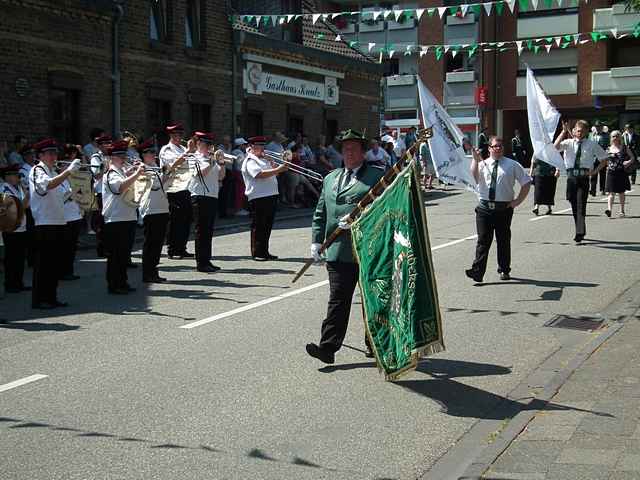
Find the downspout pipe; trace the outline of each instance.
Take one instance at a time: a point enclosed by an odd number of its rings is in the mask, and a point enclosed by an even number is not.
[[[114,138],[119,138],[121,129],[121,86],[120,63],[120,51],[119,47],[120,35],[120,24],[124,16],[124,8],[120,0],[114,0],[113,8],[112,31],[112,134]]]

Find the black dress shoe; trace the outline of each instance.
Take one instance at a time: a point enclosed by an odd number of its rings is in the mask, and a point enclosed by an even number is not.
[[[197,271],[205,273],[213,273],[217,271],[212,265],[204,265],[200,267],[197,267]]]
[[[275,255],[269,254],[267,255],[267,259],[272,260],[277,260],[279,257]]]
[[[367,348],[367,349],[365,353],[365,357],[368,358],[374,358],[374,354],[371,349]]]
[[[270,259],[266,257],[254,256],[253,255],[253,259],[254,261],[265,262],[269,260]]]
[[[333,364],[335,361],[335,353],[327,351],[312,343],[306,344],[306,352],[311,356],[327,364]]]
[[[55,309],[57,306],[53,304],[46,302],[40,302],[32,304],[32,309],[47,310]]]
[[[505,272],[501,272],[500,275],[500,279],[506,281],[511,280],[510,274]]]
[[[185,251],[180,255],[185,258],[194,258],[195,256],[195,254]]]
[[[581,244],[582,241],[584,237],[583,235],[577,235],[574,237],[574,241],[577,245]]]
[[[154,281],[159,283],[163,283],[167,281],[167,279],[158,275],[157,274],[154,278]]]
[[[466,269],[465,272],[466,276],[470,278],[476,282],[477,283],[482,283],[483,279],[482,276],[480,276],[471,269]]]
[[[611,218],[611,210],[607,210],[609,209],[605,210],[605,215],[610,218]]]
[[[209,265],[215,272],[216,270],[216,272],[221,270],[221,267],[214,265],[210,263]]]

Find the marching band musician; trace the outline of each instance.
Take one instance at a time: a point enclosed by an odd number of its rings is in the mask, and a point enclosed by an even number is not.
[[[96,235],[96,248],[98,257],[104,258],[106,253],[104,247],[104,237],[103,233],[104,221],[102,214],[103,207],[102,188],[102,180],[108,166],[108,153],[111,147],[112,141],[112,137],[104,133],[95,139],[95,143],[98,149],[90,158],[91,170],[94,181],[94,189],[96,198],[97,210],[92,212],[91,225]]]
[[[225,172],[224,151],[218,150],[215,154],[211,154],[210,149],[214,141],[213,133],[195,132],[194,139],[190,140],[188,145],[189,165],[192,176],[190,186],[191,198],[196,226],[195,248],[196,262],[196,267],[199,272],[213,273],[221,269],[211,263],[212,253],[212,243],[213,231],[217,207],[220,182],[225,178]]]
[[[252,218],[251,227],[251,255],[255,261],[263,261],[274,260],[279,258],[269,252],[269,240],[274,220],[278,197],[278,188],[277,175],[288,170],[287,164],[277,165],[264,158],[264,147],[266,143],[266,137],[260,136],[249,138],[250,147],[247,151],[247,155],[242,166],[242,173],[245,185],[245,193],[248,198]]]
[[[144,172],[144,166],[140,165],[128,176],[124,169],[124,164],[127,159],[128,141],[117,141],[112,144],[110,155],[110,166],[102,179],[103,208],[102,213],[105,222],[104,229],[104,237],[107,254],[107,272],[108,294],[122,295],[136,290],[128,284],[127,271],[127,265],[130,253],[131,238],[135,233],[137,219],[136,207],[125,200],[125,196],[136,180]]]
[[[168,257],[172,259],[193,258],[194,254],[187,252],[186,247],[188,241],[192,219],[192,207],[190,198],[189,185],[191,174],[189,167],[185,160],[186,149],[181,144],[184,128],[180,122],[165,127],[170,139],[169,143],[162,147],[159,154],[160,166],[165,168],[173,175],[167,184],[167,194],[169,202],[170,216],[168,239]]]
[[[27,247],[27,239],[26,216],[23,216],[21,223],[13,232],[4,232],[3,235],[5,247],[4,268],[5,272],[5,291],[9,293],[17,293],[30,290],[32,289],[24,285],[23,280]],[[11,196],[21,203],[25,211],[29,205],[29,198],[20,181],[20,167],[17,165],[11,165],[1,170],[0,174],[4,179],[5,183],[2,186],[2,192]]]
[[[353,294],[358,281],[359,269],[352,252],[350,226],[344,219],[356,208],[358,203],[384,175],[383,170],[367,164],[365,160],[366,138],[361,134],[353,130],[347,130],[341,135],[342,151],[344,168],[335,169],[324,178],[322,191],[313,217],[311,255],[317,263],[323,261],[320,252],[321,245],[337,227],[345,231],[326,249],[326,267],[328,272],[330,293],[326,316],[321,329],[321,339],[319,344],[310,343],[306,345],[306,350],[309,355],[327,364],[334,364],[335,354],[341,347],[347,331]]]
[[[83,223],[83,217],[81,208],[74,199],[71,184],[67,178],[61,186],[63,191],[64,205],[64,215],[66,224],[64,230],[64,245],[61,253],[62,259],[61,280],[71,281],[81,278],[74,273],[74,267],[80,233]],[[70,161],[80,158],[81,147],[69,144],[65,145],[65,158]]]
[[[23,189],[25,192],[29,192],[29,174],[35,163],[35,152],[32,145],[26,145],[21,152],[24,162],[20,167],[20,178]],[[34,259],[34,251],[35,225],[30,206],[25,210],[26,222],[26,233],[27,249],[26,253],[27,263],[28,267],[33,267]]]
[[[65,224],[62,188],[59,188],[72,172],[80,169],[80,159],[75,159],[62,173],[55,175],[55,164],[58,154],[58,145],[54,139],[44,139],[33,146],[40,161],[31,171],[29,175],[30,202],[35,224],[35,258],[33,275],[32,308],[41,309],[48,309],[67,306],[67,304],[59,301],[57,297],[58,278],[61,265],[61,258],[58,254],[63,248],[63,234]]]
[[[157,167],[156,158],[156,152],[154,139],[149,139],[141,144],[138,149],[143,161],[145,168],[158,169],[152,172],[144,172],[151,183],[140,201],[139,212],[143,220],[144,232],[142,271],[144,283],[158,283],[165,282],[166,278],[160,277],[158,270],[162,248],[166,234],[167,224],[169,220],[169,205],[164,186],[169,177]]]

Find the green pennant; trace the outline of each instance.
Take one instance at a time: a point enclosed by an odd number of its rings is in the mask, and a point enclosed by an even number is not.
[[[519,6],[520,10],[524,12],[528,11],[529,7],[529,0],[519,0]]]
[[[324,40],[326,38],[325,34],[324,34],[321,33],[317,35],[317,39],[322,40]]]
[[[530,50],[534,49],[533,48],[533,40],[528,40],[526,41],[527,47]]]
[[[566,43],[562,43],[561,48],[564,49],[568,47],[571,43],[569,42],[564,42]]]
[[[496,3],[495,4],[495,9],[498,15],[499,16],[501,16],[503,14],[504,8],[504,2],[498,2]]]
[[[600,40],[601,36],[600,36],[601,34],[597,32],[591,32],[590,35],[593,42],[596,43]]]
[[[436,58],[438,61],[442,58],[443,52],[443,48],[442,46],[438,46],[437,48],[436,46],[435,53]]]
[[[353,48],[358,45],[358,41],[350,41],[349,43],[349,47],[352,48]]]
[[[271,17],[270,16],[262,16],[262,22],[266,28],[266,25],[267,27],[269,23],[271,19]]]
[[[544,2],[545,8],[550,9],[552,8],[553,4],[553,0],[544,0]]]
[[[481,15],[482,9],[481,5],[479,4],[472,4],[469,9],[473,12],[476,17],[478,17]]]
[[[458,6],[452,6],[448,8],[448,10],[450,15],[456,15],[456,14],[458,10]]]
[[[540,46],[539,45],[535,45],[534,48],[534,54],[538,54],[539,50],[540,50]]]
[[[497,42],[490,42],[487,44],[491,47],[495,47],[497,44]]]
[[[545,37],[545,41],[548,43],[553,43],[553,37]]]
[[[573,41],[573,37],[570,35],[564,35],[563,38],[566,42],[570,42]]]
[[[426,10],[428,11],[427,12],[428,16],[432,17],[435,14],[436,10],[435,8],[430,8]]]
[[[473,57],[473,55],[475,55],[478,48],[478,46],[477,44],[473,44],[468,51],[469,58]]]
[[[632,31],[632,36],[636,38],[640,37],[640,21],[634,28],[633,33]]]
[[[294,18],[294,20],[298,20],[304,17],[303,16],[302,14],[296,14]]]

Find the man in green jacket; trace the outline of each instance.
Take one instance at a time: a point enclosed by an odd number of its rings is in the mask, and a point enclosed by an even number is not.
[[[322,190],[313,219],[311,254],[318,263],[323,260],[319,253],[321,244],[337,227],[345,230],[326,251],[326,265],[329,278],[330,294],[326,318],[322,323],[320,344],[310,343],[306,345],[307,354],[331,365],[335,360],[335,352],[340,349],[347,330],[353,294],[358,281],[358,266],[352,252],[350,226],[345,220],[358,203],[380,179],[384,174],[383,170],[366,165],[364,155],[367,142],[363,135],[352,130],[346,130],[341,137],[344,168],[335,169],[324,178]]]

